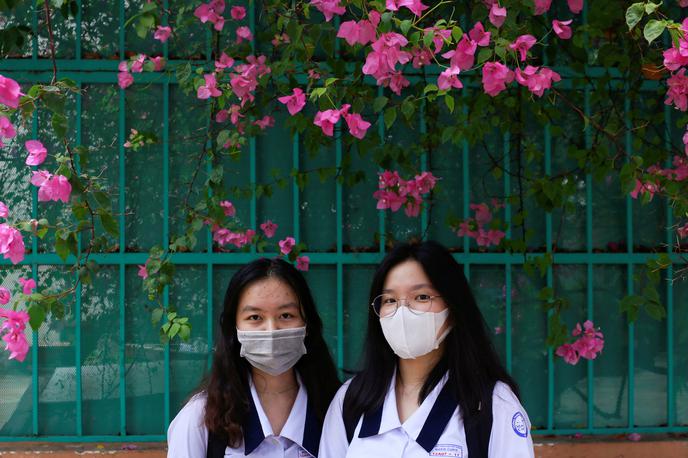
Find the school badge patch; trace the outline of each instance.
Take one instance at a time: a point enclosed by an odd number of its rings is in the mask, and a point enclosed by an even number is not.
[[[523,437],[527,437],[528,433],[526,422],[524,417],[521,412],[517,412],[512,418],[512,427],[514,431],[518,436]]]

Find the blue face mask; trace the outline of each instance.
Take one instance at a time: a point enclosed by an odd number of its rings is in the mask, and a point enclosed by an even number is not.
[[[306,327],[284,329],[269,331],[242,331],[237,329],[237,336],[241,345],[240,356],[245,358],[252,366],[274,376],[279,375],[291,369],[306,352],[304,341],[306,334]]]

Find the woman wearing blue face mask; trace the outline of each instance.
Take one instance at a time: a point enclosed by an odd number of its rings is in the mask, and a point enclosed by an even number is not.
[[[199,390],[176,416],[168,429],[168,458],[215,458],[240,456],[297,458],[317,456],[322,422],[329,403],[339,386],[335,367],[322,336],[322,325],[309,289],[303,277],[292,265],[281,259],[259,259],[243,267],[232,278],[226,291],[211,373]]]
[[[386,256],[375,273],[371,287],[368,329],[362,370],[338,391],[327,413],[320,446],[320,458],[387,457],[409,458],[435,456],[469,458],[530,458],[534,456],[529,419],[518,398],[518,387],[502,366],[490,340],[485,322],[476,304],[462,269],[447,249],[435,242],[399,245]]]

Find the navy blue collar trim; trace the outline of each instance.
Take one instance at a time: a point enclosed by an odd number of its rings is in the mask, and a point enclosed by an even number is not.
[[[445,384],[438,396],[416,440],[419,445],[429,453],[433,450],[458,405],[457,401],[452,393],[448,384]],[[358,437],[363,438],[374,436],[378,434],[380,429],[383,410],[383,404],[373,411],[365,413],[360,431]]]
[[[307,404],[307,408],[304,429],[304,434],[301,446],[308,451],[313,456],[317,458],[322,429],[322,425],[316,416],[310,399],[309,397]]]

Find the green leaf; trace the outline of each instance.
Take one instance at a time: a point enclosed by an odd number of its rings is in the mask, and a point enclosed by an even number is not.
[[[423,41],[423,42],[426,47],[430,47],[430,46],[433,42],[435,34],[432,30],[424,34]]]
[[[191,329],[190,325],[182,325],[180,329],[178,334],[181,339],[185,341],[188,341],[190,334]]]
[[[161,321],[162,317],[164,311],[162,307],[157,307],[159,308],[154,309],[151,314],[151,320],[153,325],[156,325]]]
[[[387,104],[389,100],[387,97],[383,96],[378,96],[380,97],[375,98],[373,102],[373,109],[376,113],[377,112],[381,111]]]
[[[119,228],[118,223],[115,219],[110,212],[106,211],[100,210],[99,215],[101,223],[106,231],[110,234],[115,237],[119,237]]]
[[[58,138],[63,139],[66,137],[68,126],[67,118],[63,115],[56,112],[54,112],[51,121],[51,125],[53,130],[58,137]]]
[[[667,25],[666,21],[661,20],[651,19],[645,26],[643,32],[644,37],[648,42],[650,44],[663,33]]]
[[[453,96],[449,94],[446,94],[444,98],[445,103],[450,113],[454,112],[455,105],[455,101]]]
[[[409,120],[411,119],[414,113],[416,108],[414,103],[413,102],[413,101],[408,98],[406,99],[405,99],[401,106],[401,110],[406,119]]]
[[[452,39],[453,37],[454,42],[458,42],[462,37],[464,33],[462,29],[458,26],[454,26],[452,29],[451,33]]]
[[[631,6],[627,9],[625,16],[626,18],[626,23],[630,31],[640,22],[643,17],[645,13],[645,4],[642,2],[631,4]]]
[[[169,334],[170,339],[174,338],[177,334],[181,328],[181,325],[178,323],[174,323],[170,328],[169,332],[168,336]]]
[[[653,13],[661,6],[662,2],[661,2],[657,4],[650,2],[649,2],[645,4],[645,13],[649,15]]]
[[[70,252],[69,244],[67,240],[64,240],[60,237],[55,237],[55,250],[57,255],[65,262],[68,256],[69,256]]]
[[[386,128],[389,129],[394,123],[397,117],[397,112],[396,107],[390,107],[385,110],[384,115],[384,120]]]
[[[406,35],[412,26],[413,22],[409,19],[406,20],[402,21],[399,26],[403,34]]]
[[[36,332],[44,321],[46,316],[46,312],[43,306],[39,304],[34,303],[28,308],[29,319],[29,323],[31,327]]]
[[[625,296],[619,303],[621,313],[626,313],[629,322],[633,322],[637,320],[638,315],[640,307],[643,303],[645,299],[641,296],[635,295]]]

